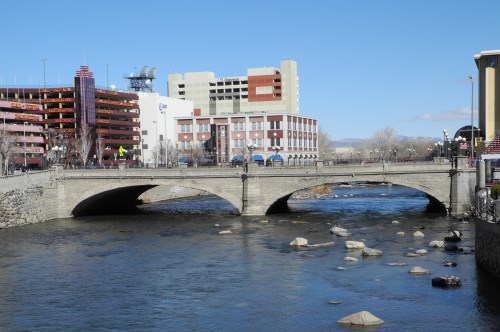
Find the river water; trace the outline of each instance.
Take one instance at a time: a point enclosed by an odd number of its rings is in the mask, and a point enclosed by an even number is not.
[[[0,331],[376,331],[500,331],[500,283],[476,267],[474,255],[474,223],[465,223],[440,215],[426,214],[427,198],[420,192],[397,186],[335,187],[330,195],[316,200],[295,200],[288,202],[292,213],[259,217],[237,217],[229,203],[212,196],[199,197],[141,206],[138,215],[100,216],[57,220],[0,231]],[[386,322],[381,327],[359,329],[337,325],[338,319],[365,309]],[[430,241],[443,239],[451,225],[462,232],[461,252],[456,253],[428,247]],[[368,247],[383,250],[382,257],[362,258],[360,250],[347,250],[344,246],[346,239],[364,240]],[[431,287],[432,277],[454,274],[462,279],[462,287],[448,289]],[[288,244],[296,237],[305,237],[311,244],[335,241],[335,246],[301,249],[292,248]],[[353,234],[349,239],[331,235],[328,229],[339,223]],[[412,275],[407,272],[413,265],[432,270],[429,275]],[[428,255],[414,257],[405,255],[418,249],[427,249]],[[347,255],[360,260],[352,264],[343,260]],[[444,261],[457,262],[457,267],[444,267]],[[411,235],[419,229],[425,238],[415,238]],[[217,235],[220,230],[232,230],[230,235]],[[406,263],[406,266],[388,266],[390,262]],[[396,235],[401,230],[406,236]]]

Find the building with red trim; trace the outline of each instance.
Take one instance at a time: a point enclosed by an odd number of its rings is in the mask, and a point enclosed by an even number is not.
[[[98,156],[95,142],[102,142],[103,150],[102,159],[102,165],[115,165],[119,163],[135,164],[139,162],[141,153],[140,146],[140,131],[138,95],[134,93],[121,92],[95,86],[95,79],[87,66],[83,66],[76,73],[73,86],[64,86],[36,88],[32,87],[0,87],[0,100],[10,103],[19,103],[19,105],[35,105],[31,108],[19,108],[21,114],[37,115],[37,120],[29,122],[42,128],[43,140],[40,153],[33,153],[28,162],[29,167],[40,167],[44,164],[43,157],[51,162],[55,160],[68,166],[76,166],[79,162],[79,153],[76,140],[83,123],[90,127],[93,144],[88,164],[97,163]]]

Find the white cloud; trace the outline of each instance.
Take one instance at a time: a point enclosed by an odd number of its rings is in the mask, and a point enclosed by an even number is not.
[[[436,122],[445,122],[461,120],[470,120],[471,110],[466,108],[449,111],[438,113],[429,113],[418,115],[410,119],[405,119],[404,121],[413,121]],[[474,110],[474,118],[477,119],[477,110]]]

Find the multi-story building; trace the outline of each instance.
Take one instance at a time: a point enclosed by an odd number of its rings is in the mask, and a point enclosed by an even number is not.
[[[41,110],[41,105],[22,102],[12,101],[0,100],[0,113],[3,117],[3,126],[0,126],[0,137],[2,148],[1,153],[3,157],[1,161],[3,165],[11,165],[14,167],[30,167],[42,168],[44,165],[44,156],[46,151],[44,147],[43,128],[41,124],[42,116],[34,113]],[[0,167],[0,169],[7,170],[7,167],[4,168]]]
[[[263,114],[285,113],[290,114],[299,114],[297,63],[292,60],[282,60],[280,68],[253,68],[247,70],[247,76],[216,78],[214,72],[194,72],[182,74],[173,73],[168,75],[168,91],[169,97],[194,101],[194,116],[212,116],[230,114],[246,114],[250,113]]]
[[[487,143],[492,142],[500,129],[500,77],[499,64],[500,50],[493,50],[489,51],[483,51],[473,56],[478,69],[478,97],[479,101],[478,105],[479,109],[479,135],[475,134],[476,137],[479,136]]]
[[[318,132],[317,120],[309,117],[287,114],[232,114],[227,116],[187,117],[177,118],[177,131],[178,153],[180,157],[189,157],[195,161],[208,159],[217,163],[228,163],[235,157],[248,155],[248,147],[251,146],[254,161],[264,160],[275,154],[280,154],[288,164],[306,164],[316,160],[318,148],[317,144]]]
[[[141,111],[140,117],[141,131],[141,137],[142,163],[151,167],[155,167],[175,164],[177,158],[176,153],[177,138],[175,124],[175,117],[188,117],[193,116],[193,102],[162,96],[154,92],[137,92],[139,98],[138,101]]]
[[[70,166],[76,166],[79,161],[77,138],[80,134],[80,130],[83,124],[87,125],[91,128],[92,148],[89,163],[97,163],[100,158],[103,165],[114,165],[119,163],[134,164],[139,163],[141,151],[140,146],[140,126],[139,119],[140,113],[137,94],[96,87],[92,72],[86,66],[82,66],[76,74],[73,86],[42,87],[0,87],[0,99],[8,102],[33,104],[40,105],[35,109],[20,109],[23,113],[41,116],[39,120],[33,122],[43,126],[44,140],[43,154],[47,157]]]

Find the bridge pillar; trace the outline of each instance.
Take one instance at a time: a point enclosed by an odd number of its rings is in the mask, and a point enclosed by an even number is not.
[[[454,163],[454,168],[450,170],[451,184],[449,213],[453,216],[459,216],[469,212],[472,208],[475,195],[475,186],[476,184],[475,173],[463,171],[468,168],[467,157],[463,156],[457,156]]]

